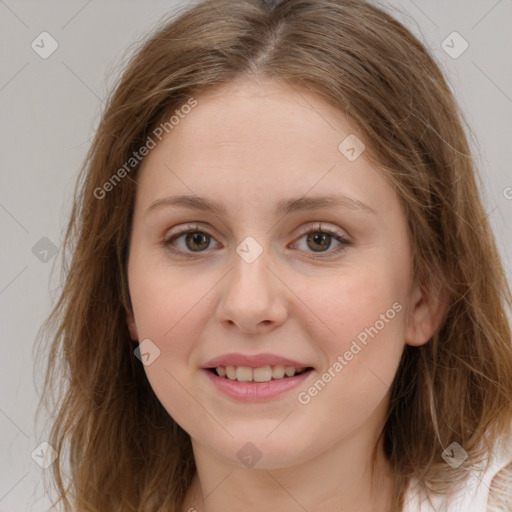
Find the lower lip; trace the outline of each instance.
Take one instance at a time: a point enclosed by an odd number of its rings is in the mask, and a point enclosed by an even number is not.
[[[244,401],[262,401],[270,399],[280,395],[298,386],[302,383],[309,377],[313,370],[310,370],[296,376],[273,380],[261,383],[251,382],[241,382],[218,376],[209,370],[203,370],[214,385],[223,393],[233,398]]]

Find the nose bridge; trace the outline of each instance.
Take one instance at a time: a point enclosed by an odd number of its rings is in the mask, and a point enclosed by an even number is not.
[[[269,246],[269,237],[262,231],[261,235],[248,236],[236,247],[236,251],[233,257],[233,268],[224,286],[218,312],[221,321],[234,323],[245,330],[252,331],[260,324],[265,325],[279,323],[283,320],[286,313],[286,308],[279,281],[274,274],[271,253]],[[259,238],[260,242],[255,238]]]
[[[234,270],[231,279],[230,287],[235,287],[237,292],[251,295],[251,289],[254,296],[253,303],[264,298],[268,299],[271,292],[270,288],[272,287],[269,278],[271,261],[269,245],[269,240],[263,233],[255,236],[247,236],[236,248],[236,254],[233,258],[234,266]],[[259,243],[256,237],[261,241]]]

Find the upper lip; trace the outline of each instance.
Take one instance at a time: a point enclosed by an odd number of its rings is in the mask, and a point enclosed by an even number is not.
[[[250,355],[246,355],[238,353],[230,353],[213,358],[204,365],[203,368],[215,368],[220,366],[224,367],[229,366],[243,366],[252,368],[256,368],[266,366],[271,366],[282,365],[286,367],[294,367],[298,369],[311,367],[311,365],[306,364],[284,357],[277,355],[265,353]]]

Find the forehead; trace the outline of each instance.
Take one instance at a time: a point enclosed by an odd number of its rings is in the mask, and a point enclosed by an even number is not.
[[[245,80],[237,81],[195,96],[197,105],[186,114],[181,116],[178,123],[169,131],[144,160],[140,171],[138,196],[146,203],[166,194],[180,194],[207,196],[241,206],[244,202],[256,200],[261,204],[276,203],[286,197],[312,195],[344,194],[367,204],[395,201],[394,192],[381,175],[364,157],[364,153],[352,162],[340,149],[347,137],[362,137],[342,113],[316,96],[296,88],[270,81]]]
[[[194,141],[201,148],[201,154],[214,150],[218,156],[225,152],[231,159],[237,156],[237,150],[245,156],[251,151],[253,157],[266,159],[271,158],[278,164],[281,157],[286,156],[288,160],[295,154],[297,160],[315,151],[315,163],[319,159],[332,160],[332,155],[337,153],[340,136],[353,131],[344,115],[318,97],[294,87],[270,81],[240,80],[209,91],[197,97],[197,106],[172,133],[177,143]]]

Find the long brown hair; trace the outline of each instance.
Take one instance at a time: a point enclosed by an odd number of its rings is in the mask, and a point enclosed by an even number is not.
[[[133,166],[107,188],[105,184],[146,143],[154,127],[178,108],[208,89],[255,73],[317,95],[346,115],[360,130],[367,148],[365,156],[386,175],[396,189],[405,210],[413,253],[413,278],[428,294],[445,297],[447,310],[442,324],[425,346],[406,346],[392,387],[388,418],[383,430],[385,452],[391,463],[395,483],[393,511],[402,509],[405,490],[413,477],[429,492],[448,491],[467,474],[467,464],[454,469],[440,457],[450,443],[457,442],[469,453],[469,462],[474,465],[492,449],[499,435],[509,435],[512,418],[512,352],[510,327],[506,315],[512,300],[490,227],[478,191],[476,174],[465,130],[467,126],[442,73],[423,45],[402,25],[380,9],[362,0],[285,0],[281,2],[250,0],[210,0],[192,5],[158,27],[130,61],[108,101],[78,181],[74,204],[64,243],[66,278],[61,295],[43,329],[51,342],[42,402],[55,413],[48,441],[60,455],[51,468],[56,490],[65,510],[98,511],[164,510],[179,511],[195,470],[189,435],[173,421],[152,391],[140,362],[135,356],[125,319],[131,308],[126,276],[126,255],[135,196],[138,164]]]

